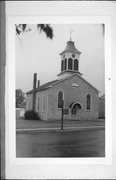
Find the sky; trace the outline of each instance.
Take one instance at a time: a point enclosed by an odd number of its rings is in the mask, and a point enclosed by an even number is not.
[[[103,26],[100,24],[50,24],[53,29],[54,36],[52,40],[46,37],[45,33],[41,31],[41,33],[37,30],[36,25],[28,25],[33,31],[22,33],[20,37],[16,36],[15,41],[15,54],[16,60],[15,64],[16,68],[16,89],[21,89],[25,93],[33,88],[33,74],[37,72],[37,79],[40,80],[40,85],[53,80],[58,79],[57,74],[59,74],[61,70],[61,58],[59,53],[65,49],[66,45],[70,38],[70,32],[73,28],[72,38],[72,42],[73,40],[77,49],[83,53],[80,55],[79,66],[79,71],[83,74],[83,78],[84,78],[95,87],[100,91],[100,95],[104,94],[105,85],[104,80],[105,82],[104,55],[104,43]]]

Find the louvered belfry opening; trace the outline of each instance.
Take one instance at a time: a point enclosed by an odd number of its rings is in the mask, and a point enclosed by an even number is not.
[[[74,70],[78,71],[78,60],[76,58],[74,61]]]

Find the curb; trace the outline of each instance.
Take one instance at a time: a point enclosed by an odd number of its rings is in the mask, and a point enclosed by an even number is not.
[[[16,133],[19,134],[29,133],[36,132],[62,132],[77,131],[88,130],[92,129],[90,130],[95,129],[105,129],[105,127],[103,126],[93,126],[89,127],[91,126],[87,127],[88,126],[84,127],[69,127],[71,128],[67,127],[64,127],[64,129],[62,131],[61,128],[41,128],[27,129],[16,129]]]

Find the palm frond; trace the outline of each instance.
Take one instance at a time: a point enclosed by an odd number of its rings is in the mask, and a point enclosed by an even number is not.
[[[51,39],[53,38],[53,31],[52,26],[51,28],[49,24],[37,24],[37,29],[40,29],[40,33],[41,31],[45,32],[46,36]]]
[[[41,30],[40,31],[40,32],[44,32],[46,34],[47,38],[48,38],[52,39],[53,37],[53,30],[51,26],[49,25],[51,24],[37,24],[37,29]],[[23,32],[27,32],[32,30],[29,28],[27,28],[27,24],[17,24],[19,25],[15,25],[16,30],[16,34],[19,35]]]
[[[22,24],[22,28],[23,32],[26,30],[27,24]]]

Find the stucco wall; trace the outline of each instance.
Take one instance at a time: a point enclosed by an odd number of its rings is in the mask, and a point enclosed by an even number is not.
[[[105,118],[105,99],[99,99],[99,118]]]
[[[49,88],[48,103],[48,119],[60,119],[61,117],[61,109],[58,109],[57,106],[58,102],[57,95],[60,90],[62,90],[64,93],[64,108],[69,108],[70,104],[73,102],[77,102],[81,104],[83,108],[80,113],[80,115],[79,113],[80,119],[84,119],[93,120],[98,118],[98,95],[97,91],[96,91],[86,83],[80,78],[78,76],[74,76],[70,78],[69,78],[66,80],[59,83],[50,89]],[[92,108],[90,111],[86,111],[86,95],[89,93],[91,95],[92,99]],[[63,117],[66,119],[72,119],[76,117],[72,116],[70,114]],[[79,87],[72,87],[72,84],[75,83],[76,81],[79,85]]]
[[[48,90],[42,90],[44,91],[40,91],[36,93],[36,101],[35,102],[36,106],[35,104],[36,110],[35,108],[36,111],[36,113],[37,111],[39,115],[42,120],[47,120],[47,115],[48,109],[47,111],[48,103]]]
[[[51,88],[41,91],[37,92],[36,95],[36,99],[35,103],[36,103],[35,107],[36,113],[37,111],[39,115],[42,120],[49,120],[47,119],[53,120],[57,119],[60,120],[61,118],[61,109],[58,108],[58,92],[61,90],[63,92],[64,96],[64,108],[67,108],[69,111],[68,115],[64,115],[64,119],[71,119],[94,120],[98,118],[98,94],[96,90],[94,89],[79,77],[76,75],[75,75],[57,84]],[[71,103],[76,102],[80,104],[81,104],[82,108],[77,115],[77,116],[71,114],[71,110],[69,107]],[[91,110],[89,111],[86,110],[86,95],[89,94],[91,95]],[[27,108],[29,105],[28,106],[29,101],[30,101],[32,105],[32,94],[31,94],[29,96],[28,94],[27,104]],[[74,87],[71,85],[75,83],[78,83],[79,87]],[[43,101],[45,101],[44,105],[45,105],[43,110]]]
[[[44,91],[40,91],[36,93],[35,98],[35,110],[38,114],[40,117],[40,119],[45,120],[47,119],[47,94],[48,90],[42,90]],[[26,104],[26,112],[28,110],[32,110],[33,95],[34,94],[29,94],[27,95]],[[45,105],[43,110],[43,108],[43,98],[45,98]]]
[[[32,110],[32,106],[33,98],[33,94],[28,94],[26,100],[26,112],[28,110]]]

